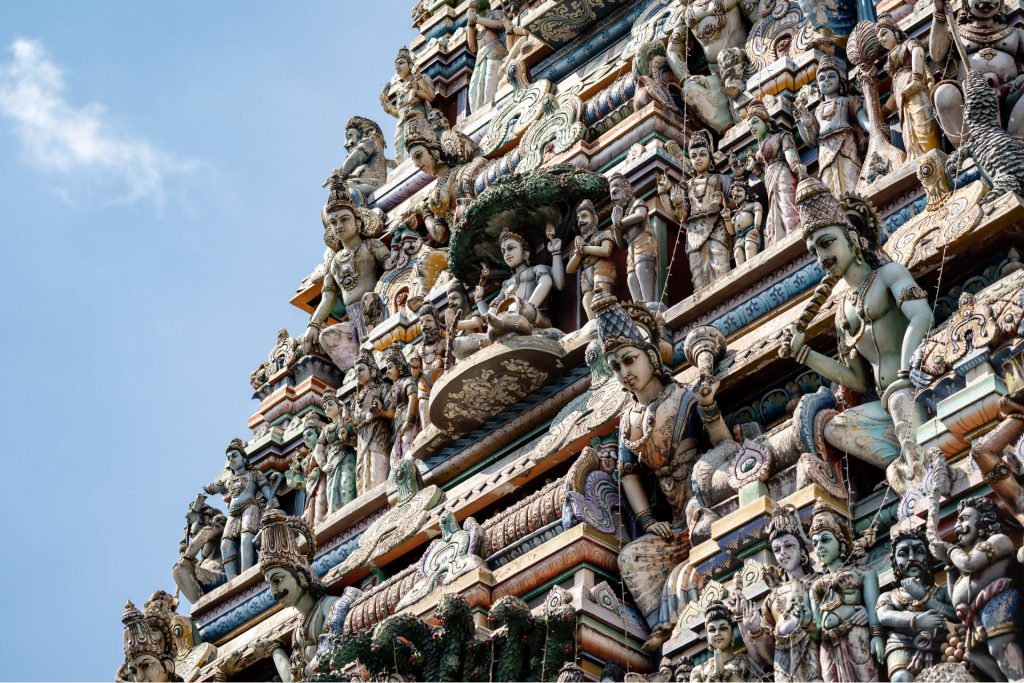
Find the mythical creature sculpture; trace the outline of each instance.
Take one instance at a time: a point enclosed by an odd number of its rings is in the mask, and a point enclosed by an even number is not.
[[[222,581],[225,577],[220,545],[227,519],[221,511],[207,504],[205,495],[200,494],[189,506],[186,516],[184,536],[179,547],[180,559],[171,570],[175,583],[189,602],[194,604],[207,592]]]
[[[730,190],[730,199],[727,206],[722,211],[722,216],[726,223],[727,230],[733,239],[733,257],[737,267],[750,260],[760,252],[762,244],[762,229],[764,213],[764,207],[744,181],[734,181]]]
[[[467,46],[469,51],[475,55],[476,61],[469,84],[468,97],[469,112],[476,112],[492,102],[500,81],[502,64],[509,52],[501,34],[507,23],[507,19],[500,3],[492,10],[490,0],[472,0],[467,13]]]
[[[380,377],[380,370],[370,351],[360,351],[354,366],[357,385],[345,420],[346,426],[355,433],[356,447],[356,493],[361,494],[386,481],[390,472],[391,458],[391,427],[386,414],[391,408],[390,385]]]
[[[613,205],[611,220],[616,233],[624,240],[627,250],[627,282],[632,300],[637,303],[658,304],[658,296],[656,291],[659,250],[657,237],[650,222],[648,207],[644,201],[636,197],[633,187],[625,176],[615,173],[609,180],[610,197]]]
[[[273,487],[263,473],[249,465],[245,452],[245,442],[235,437],[226,447],[227,461],[224,472],[213,482],[203,488],[207,494],[224,493],[229,504],[221,545],[225,576],[230,580],[256,564],[256,551],[254,540],[264,508],[275,508],[279,505]]]
[[[386,143],[380,126],[372,120],[353,115],[346,124],[344,145],[348,155],[342,165],[333,171],[330,177],[322,185],[326,187],[336,178],[344,182],[356,206],[367,207],[372,200],[373,194],[387,179],[387,162],[385,154]]]
[[[810,535],[815,555],[823,571],[812,583],[810,594],[812,614],[820,630],[822,639],[820,649],[821,673],[826,683],[853,681],[877,681],[877,662],[884,661],[885,641],[875,608],[879,595],[878,577],[874,571],[861,566],[866,558],[864,547],[873,541],[873,534],[866,539],[854,540],[846,520],[842,519],[822,500],[813,508]]]
[[[784,332],[781,354],[791,356],[830,380],[853,392],[865,392],[873,385],[882,398],[845,409],[823,427],[826,442],[877,467],[886,467],[888,481],[899,494],[923,475],[922,459],[913,434],[919,422],[909,375],[910,358],[933,323],[925,293],[905,267],[898,262],[887,262],[877,245],[878,223],[868,206],[848,198],[847,207],[857,215],[856,227],[841,203],[815,178],[804,178],[798,189],[798,201],[806,244],[826,272],[826,277],[801,322]],[[839,361],[810,349],[804,342],[804,327],[841,278],[849,288],[835,316],[839,342]]]
[[[575,239],[573,252],[565,268],[567,273],[571,274],[579,271],[583,306],[589,319],[595,319],[591,304],[594,295],[603,292],[612,293],[616,280],[617,269],[612,256],[615,245],[615,232],[610,230],[598,230],[598,215],[591,200],[584,200],[577,208],[577,223],[580,233]]]
[[[171,625],[164,616],[155,612],[145,614],[139,611],[132,602],[127,601],[122,618],[124,629],[124,650],[125,660],[122,670],[133,681],[162,682],[183,680],[175,672],[175,661],[177,650],[171,632]]]
[[[796,189],[798,178],[806,175],[806,169],[800,160],[793,137],[790,133],[778,129],[761,100],[755,100],[746,108],[745,119],[758,144],[756,153],[748,159],[747,171],[753,171],[756,165],[763,167],[762,178],[768,196],[768,210],[764,226],[765,248],[769,247],[800,228],[800,218],[796,205]]]
[[[734,634],[735,618],[730,608],[721,602],[717,601],[711,603],[705,611],[705,625],[707,645],[713,653],[710,659],[693,667],[689,680],[693,683],[727,682],[731,681],[742,682],[754,680],[758,671],[746,654],[737,653],[734,643]]]
[[[907,37],[892,17],[884,15],[877,20],[876,27],[879,44],[887,51],[884,66],[892,81],[892,97],[886,107],[898,113],[907,160],[917,158],[939,146],[939,137],[930,97],[934,84],[926,67],[925,47],[919,41]]]
[[[286,328],[280,328],[277,334],[277,341],[267,360],[259,365],[250,375],[250,382],[254,390],[258,390],[274,374],[294,364],[301,355],[297,341],[291,338]]]
[[[395,58],[395,74],[385,86],[380,96],[381,105],[386,113],[398,119],[395,136],[396,160],[401,164],[407,157],[407,147],[406,143],[408,128],[413,121],[425,121],[436,94],[434,86],[429,76],[424,75],[416,66],[408,48],[402,47]]]

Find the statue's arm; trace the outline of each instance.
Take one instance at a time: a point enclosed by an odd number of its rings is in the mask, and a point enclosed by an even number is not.
[[[845,364],[815,351],[810,350],[807,355],[804,364],[826,378],[854,391],[862,392],[867,390],[870,373],[863,358],[858,354],[849,364]]]
[[[621,228],[627,229],[636,225],[640,224],[648,218],[648,210],[645,204],[639,203],[628,215],[624,216],[620,224]]]
[[[667,60],[671,71],[681,83],[689,77],[687,61],[687,51],[686,47],[688,36],[688,29],[683,14],[679,13],[679,22],[673,27],[666,51]]]
[[[951,562],[963,572],[969,573],[978,571],[987,567],[1000,560],[1015,556],[1015,549],[1008,537],[1003,534],[995,534],[988,539],[977,544],[969,552],[957,547],[952,548],[949,553]]]
[[[423,75],[419,80],[416,95],[423,101],[428,104],[432,102],[437,94],[432,79],[428,76]]]
[[[888,628],[897,629],[903,631],[910,631],[911,627],[911,621],[915,613],[904,610],[897,610],[892,605],[889,592],[879,596],[876,606],[876,611],[879,624]]]
[[[946,587],[941,586],[934,596],[927,602],[927,607],[935,611],[950,621],[956,621],[957,618],[955,610],[951,603]]]
[[[933,61],[939,63],[944,63],[952,46],[952,38],[943,7],[936,6],[931,28],[929,35],[929,52]]]
[[[554,281],[550,270],[546,267],[537,267],[537,283],[528,300],[528,302],[538,308],[544,303],[551,291]],[[558,255],[560,265],[560,254],[559,257]]]
[[[367,150],[364,144],[360,142],[349,154],[339,169],[340,175],[344,178],[348,178],[361,166],[368,163],[372,154],[372,150]]]
[[[933,318],[924,290],[916,283],[911,274],[902,264],[894,262],[885,265],[882,269],[886,282],[902,313],[908,319],[909,324],[904,336],[901,352],[901,369],[908,369],[912,356],[924,339],[933,322]]]
[[[609,239],[604,239],[598,246],[585,245],[583,248],[583,252],[588,255],[604,258],[610,258],[613,250],[613,242]]]

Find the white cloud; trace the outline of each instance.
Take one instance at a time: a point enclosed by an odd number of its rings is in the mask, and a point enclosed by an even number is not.
[[[93,104],[77,107],[65,100],[65,81],[60,67],[51,60],[40,42],[20,39],[8,48],[14,59],[0,65],[0,114],[11,121],[13,129],[20,141],[26,161],[34,166],[78,181],[78,186],[100,184],[116,187],[118,202],[132,202],[145,198],[161,201],[165,180],[168,175],[190,171],[197,166],[196,162],[181,159],[143,140],[115,131],[104,121],[105,111],[101,105]],[[58,188],[58,196],[69,197],[67,190]]]

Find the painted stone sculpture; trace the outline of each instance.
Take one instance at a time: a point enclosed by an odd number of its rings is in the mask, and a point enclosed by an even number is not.
[[[381,105],[385,112],[398,119],[395,137],[396,161],[401,164],[407,157],[406,141],[408,128],[413,120],[425,120],[436,94],[434,86],[429,76],[422,74],[416,66],[408,48],[402,47],[395,58],[395,74],[385,87],[380,96]]]
[[[175,672],[176,647],[171,635],[170,624],[160,615],[154,613],[142,614],[131,601],[126,603],[122,619],[124,627],[124,648],[125,662],[122,670],[128,675],[129,680],[158,682],[177,681],[182,680]]]
[[[467,48],[475,55],[476,61],[469,84],[468,97],[469,112],[476,112],[492,102],[500,81],[502,63],[509,53],[501,34],[507,20],[500,4],[492,10],[489,0],[472,0],[467,13]]]
[[[326,479],[325,492],[326,496],[326,513],[333,513],[355,498],[357,494],[356,469],[356,455],[346,443],[350,440],[342,419],[341,406],[335,392],[327,389],[322,398],[322,404],[329,422],[322,430],[315,446],[314,457]],[[318,512],[315,517],[318,521],[324,517]]]
[[[430,426],[429,409],[430,394],[434,384],[445,370],[446,354],[448,342],[436,311],[432,305],[424,304],[417,313],[421,332],[415,351],[422,368],[417,387],[419,419],[423,430]]]
[[[316,449],[319,436],[325,426],[324,422],[319,414],[314,411],[310,411],[304,416],[302,424],[303,430],[302,437],[306,452],[301,461],[302,484],[305,495],[302,517],[310,528],[314,528],[326,516],[328,509],[328,496],[327,492],[328,474],[324,472],[316,457]]]
[[[627,282],[632,300],[638,303],[657,303],[656,285],[659,253],[658,240],[650,223],[648,207],[642,199],[636,198],[633,187],[625,177],[620,174],[614,174],[609,181],[610,197],[613,205],[611,218],[612,224],[625,243],[627,250]]]
[[[566,265],[566,272],[570,274],[579,272],[583,306],[589,319],[595,319],[591,304],[595,295],[602,292],[612,293],[616,280],[617,270],[612,256],[615,245],[615,235],[613,231],[605,230],[598,230],[598,216],[593,202],[584,199],[577,208],[577,225],[581,234],[575,238],[573,254]]]
[[[349,411],[345,418],[346,426],[354,432],[356,443],[356,491],[361,494],[386,481],[390,472],[391,458],[391,426],[385,413],[391,408],[390,386],[380,376],[380,371],[370,351],[362,351],[356,359],[355,368],[357,387],[351,399]]]
[[[873,385],[882,398],[846,409],[825,425],[824,437],[829,444],[878,467],[885,467],[889,484],[900,494],[923,475],[922,457],[914,437],[914,430],[919,423],[909,373],[910,358],[932,325],[932,315],[923,289],[916,283],[907,268],[896,262],[887,262],[877,246],[878,224],[869,208],[849,198],[846,204],[851,211],[860,205],[856,227],[842,205],[816,178],[805,178],[798,187],[798,201],[807,248],[814,253],[827,275],[818,291],[822,301],[812,301],[812,307],[819,307],[839,279],[843,279],[849,288],[836,313],[839,361],[812,350],[805,344],[802,323],[785,331],[782,355],[789,355],[847,390],[865,392]]]
[[[385,155],[386,144],[380,126],[373,121],[359,116],[352,116],[346,124],[345,131],[345,148],[349,154],[340,167],[334,170],[331,175],[324,183],[325,188],[336,178],[342,181],[348,189],[356,206],[367,207],[372,200],[374,191],[385,182],[387,175],[387,162]]]
[[[690,683],[730,682],[743,682],[755,680],[758,672],[746,654],[737,653],[734,643],[734,634],[735,618],[730,608],[721,602],[715,601],[705,611],[705,626],[707,643],[712,652],[711,658],[701,664],[695,665],[690,674]]]
[[[879,43],[887,52],[884,67],[892,80],[892,98],[890,106],[898,113],[906,159],[915,159],[939,147],[939,136],[930,97],[930,93],[934,85],[926,66],[925,48],[919,41],[907,37],[891,17],[884,15],[877,20],[876,28]]]
[[[768,208],[764,228],[764,238],[766,248],[780,241],[787,235],[799,229],[800,217],[796,207],[796,188],[798,177],[806,176],[806,169],[800,160],[793,137],[790,133],[778,129],[761,100],[755,100],[746,108],[745,117],[752,134],[758,142],[757,151],[748,161],[748,170],[754,170],[755,163],[763,168],[762,179],[767,192]]]
[[[393,421],[392,438],[393,442],[390,459],[391,466],[407,454],[415,437],[420,432],[419,401],[417,387],[421,373],[421,359],[416,355],[412,364],[406,359],[402,344],[396,343],[387,349],[383,356],[384,370],[391,383],[389,407],[384,409],[383,416]]]
[[[227,459],[225,470],[215,481],[203,488],[209,494],[224,493],[229,505],[221,545],[223,561],[226,578],[230,580],[256,564],[256,550],[254,542],[264,508],[275,508],[278,504],[273,488],[264,474],[249,465],[245,452],[245,443],[240,439],[236,438],[231,440],[226,449]]]
[[[761,252],[762,242],[762,229],[764,213],[764,207],[744,181],[734,181],[730,190],[730,199],[727,207],[722,210],[722,215],[729,233],[734,240],[733,257],[737,268]]]
[[[205,495],[199,494],[191,504],[186,514],[185,535],[179,547],[180,559],[173,567],[172,574],[181,593],[194,605],[203,595],[225,579],[220,545],[227,517],[220,511],[207,504]]]

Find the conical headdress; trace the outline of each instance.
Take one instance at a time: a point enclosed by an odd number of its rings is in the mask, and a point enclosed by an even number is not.
[[[170,634],[170,627],[163,617],[156,613],[144,614],[138,610],[132,602],[128,600],[122,618],[122,622],[124,626],[124,649],[125,659],[129,661],[141,655],[151,655],[156,658],[162,660],[175,657],[175,647]]]
[[[840,226],[848,230],[855,231],[854,227],[838,199],[816,178],[810,177],[805,177],[798,184],[796,195],[798,210],[805,239],[811,236],[816,231],[827,226]]]
[[[286,516],[280,509],[270,508],[264,512],[260,525],[260,541],[259,560],[261,572],[265,573],[272,568],[279,567],[290,570],[303,568],[310,573],[315,551],[315,544],[308,526],[300,519]],[[306,553],[299,552],[297,536],[303,536],[306,540]]]

